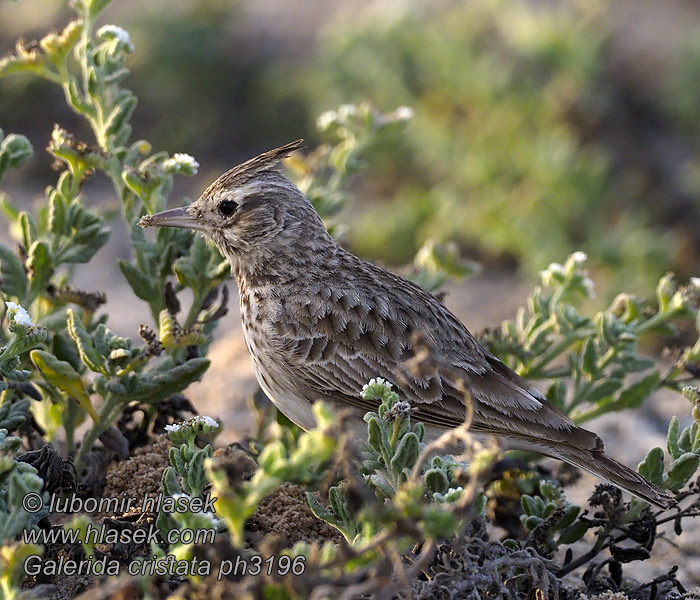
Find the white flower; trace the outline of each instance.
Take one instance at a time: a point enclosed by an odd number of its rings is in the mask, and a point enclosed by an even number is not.
[[[185,153],[175,153],[172,158],[176,162],[180,164],[188,166],[196,171],[200,166],[196,159],[190,155]]]
[[[550,272],[556,274],[564,275],[564,270],[563,265],[562,265],[558,263],[550,263],[550,264],[546,270]]]
[[[336,112],[332,110],[328,110],[317,117],[316,124],[317,128],[321,131],[325,131],[337,120],[337,116]]]
[[[575,263],[581,264],[586,261],[588,257],[587,257],[586,253],[585,253],[581,251],[575,251],[571,256],[571,257]]]
[[[410,120],[413,117],[414,113],[413,109],[407,106],[401,106],[394,111],[394,115],[397,120],[404,121]]]
[[[218,422],[213,418],[209,416],[204,416],[200,415],[194,418],[195,421],[200,422],[207,426],[214,428],[218,428],[219,426]]]
[[[384,386],[391,389],[393,384],[380,377],[371,379],[368,383],[363,386],[362,391],[363,395],[370,387],[377,385]]]
[[[700,288],[700,277],[691,277],[689,280],[690,285],[696,288]]]
[[[216,517],[212,512],[208,511],[207,512],[203,512],[199,513],[201,516],[206,518],[210,523],[213,528],[217,528],[221,525],[221,520]]]
[[[195,158],[188,154],[184,153],[176,153],[170,158],[166,159],[162,164],[167,173],[181,173],[189,175],[193,175],[196,174],[200,165]]]
[[[28,327],[33,327],[34,325],[26,310],[22,306],[10,301],[5,302],[8,312],[11,311],[14,313],[14,320],[15,324],[16,324]]]
[[[347,120],[354,117],[358,116],[358,110],[357,106],[350,104],[344,104],[339,107],[337,113],[338,111],[338,117],[343,120]]]
[[[164,430],[169,433],[171,432],[175,432],[179,431],[180,427],[180,424],[176,423],[174,424],[165,425]]]
[[[118,39],[128,52],[133,52],[134,47],[131,41],[129,33],[121,27],[114,25],[105,25],[96,32],[99,38],[114,39]]]

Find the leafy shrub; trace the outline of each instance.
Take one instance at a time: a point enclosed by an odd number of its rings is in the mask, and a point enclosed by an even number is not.
[[[365,11],[351,21],[341,22],[327,33],[317,65],[308,79],[310,102],[322,109],[329,102],[366,99],[379,106],[392,106],[398,102],[413,107],[416,117],[399,144],[388,140],[374,149],[370,188],[364,193],[388,200],[363,212],[350,238],[357,252],[401,264],[410,258],[425,237],[459,242],[486,258],[514,257],[532,273],[577,248],[588,252],[596,268],[604,266],[614,272],[616,281],[642,290],[653,283],[672,258],[675,240],[656,229],[638,187],[629,183],[639,178],[637,171],[614,168],[610,151],[598,142],[586,124],[599,122],[609,100],[608,85],[602,76],[609,32],[601,14],[589,6],[571,2],[558,3],[556,10],[514,0],[445,3],[431,7],[407,4],[390,12]],[[376,232],[370,224],[384,223]]]

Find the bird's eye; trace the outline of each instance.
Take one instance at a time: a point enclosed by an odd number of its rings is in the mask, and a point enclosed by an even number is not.
[[[228,217],[232,215],[238,207],[238,205],[235,201],[226,199],[220,202],[218,206],[219,211],[224,217]]]

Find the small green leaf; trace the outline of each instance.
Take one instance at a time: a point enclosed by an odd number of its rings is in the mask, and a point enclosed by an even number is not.
[[[25,422],[29,415],[29,401],[26,397],[12,402],[10,396],[0,394],[0,429],[4,429],[11,433]]]
[[[638,472],[649,481],[657,485],[661,485],[663,479],[664,469],[664,457],[663,450],[659,447],[655,447],[649,451],[646,457],[637,467]]]
[[[548,500],[557,502],[560,499],[561,495],[556,485],[549,481],[543,480],[540,483],[540,493]]]
[[[91,404],[89,396],[79,373],[74,370],[70,363],[59,360],[49,353],[41,350],[33,350],[30,355],[32,361],[43,377],[49,384],[53,385],[63,391],[69,396],[77,401],[84,410],[86,410],[91,417],[95,422],[99,422],[99,418]]]
[[[543,520],[542,518],[536,515],[529,515],[525,520],[525,527],[530,531],[536,528]]]
[[[49,188],[49,229],[53,234],[57,235],[66,234],[66,203],[62,195],[55,189]]]
[[[678,438],[679,455],[686,452],[694,452],[693,444],[694,439],[695,441],[697,430],[698,424],[694,422],[688,427],[684,428]]]
[[[162,478],[162,485],[164,492],[167,496],[172,496],[180,491],[175,470],[171,465],[164,470]]]
[[[685,453],[671,463],[667,477],[664,483],[666,488],[676,491],[680,490],[694,474],[700,464],[700,456],[693,453]]]
[[[33,152],[31,144],[27,138],[21,135],[15,134],[9,134],[3,139],[0,133],[0,179],[2,179],[5,171],[10,168],[17,168],[32,156]]]
[[[552,382],[546,394],[548,400],[560,409],[565,408],[567,388],[565,382],[561,380],[557,380]]]
[[[584,343],[581,355],[580,365],[581,371],[595,377],[598,371],[597,366],[597,354],[595,344],[595,339],[592,337],[588,337]]]
[[[69,264],[81,264],[89,262],[101,247],[106,243],[110,236],[110,230],[105,227],[101,227],[92,237],[91,239],[83,243],[77,244],[73,244],[62,252],[60,256],[62,262]]]
[[[674,415],[671,420],[669,425],[667,437],[667,446],[668,452],[672,459],[677,459],[682,453],[679,447],[679,419]]]
[[[209,367],[210,361],[204,358],[194,358],[174,367],[167,372],[156,372],[139,375],[136,388],[128,394],[130,402],[146,402],[153,404],[173,393],[179,392],[186,388],[190,383],[199,379]]]
[[[521,497],[521,503],[524,511],[527,516],[537,515],[537,507],[533,497],[529,495],[525,494]]]
[[[401,439],[391,460],[390,467],[395,474],[403,473],[405,469],[411,469],[417,460],[419,453],[419,443],[418,438],[412,431],[404,435]]]
[[[67,309],[67,319],[68,331],[75,343],[82,361],[91,371],[107,375],[109,374],[105,366],[105,358],[95,348],[92,338],[83,326],[80,320],[71,309]]]
[[[659,372],[653,372],[631,385],[623,391],[615,402],[616,409],[638,408],[647,397],[658,387],[661,377]]]
[[[563,529],[560,533],[558,540],[558,544],[572,544],[581,539],[585,534],[588,529],[588,524],[583,521],[578,521]]]
[[[382,434],[381,427],[379,422],[379,418],[375,416],[369,419],[368,424],[368,443],[378,454],[382,454],[382,449],[381,438]]]
[[[21,302],[26,294],[27,284],[24,268],[18,257],[8,248],[0,243],[0,290],[6,294],[18,298]]]
[[[434,506],[428,508],[423,515],[423,527],[429,538],[436,539],[443,539],[454,534],[458,524],[457,517],[450,512]]]
[[[341,529],[339,522],[333,514],[329,511],[316,499],[314,495],[307,491],[306,494],[307,502],[311,510],[316,517],[339,529]]]
[[[44,242],[36,241],[30,246],[27,262],[27,268],[29,273],[30,289],[31,296],[35,297],[42,293],[45,289],[53,272],[52,260],[48,248]]]
[[[673,278],[673,273],[666,273],[659,281],[656,291],[657,299],[659,306],[659,312],[663,313],[668,310],[671,299],[677,288]]]
[[[187,471],[185,491],[189,494],[195,497],[199,497],[208,481],[206,475],[203,465],[204,458],[210,458],[210,453],[205,448],[195,452],[187,467]]]
[[[449,489],[449,481],[444,471],[445,470],[435,468],[433,469],[429,469],[424,475],[426,486],[430,492],[443,494]]]
[[[149,303],[153,301],[158,295],[155,289],[153,280],[134,266],[123,260],[119,260],[119,266],[121,271],[137,297]]]
[[[352,518],[344,496],[339,486],[332,486],[329,491],[329,502],[336,515],[338,515],[343,522],[349,522]]]
[[[580,513],[580,507],[572,504],[569,504],[565,510],[564,515],[558,525],[559,529],[563,529],[571,525],[576,519]]]
[[[137,98],[132,94],[130,94],[123,99],[122,99],[109,115],[105,122],[105,132],[110,135],[116,134],[130,118],[137,105]]]
[[[603,381],[590,390],[587,395],[587,400],[592,403],[596,403],[611,396],[621,388],[623,382],[621,379],[611,378]]]

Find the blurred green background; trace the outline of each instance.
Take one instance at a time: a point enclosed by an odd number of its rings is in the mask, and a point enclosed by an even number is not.
[[[353,183],[353,202],[347,210],[348,243],[357,253],[391,265],[409,262],[426,238],[457,242],[464,254],[485,264],[520,268],[530,275],[576,250],[587,251],[600,290],[649,292],[660,275],[671,269],[683,276],[697,275],[700,252],[700,4],[682,0],[597,2],[497,0],[384,1],[220,0],[114,0],[101,21],[127,28],[136,47],[127,64],[133,72],[125,82],[140,99],[133,121],[135,138],[149,139],[157,149],[194,154],[202,166],[198,177],[179,182],[176,193],[193,197],[222,171],[257,152],[303,136],[311,147],[323,140],[314,124],[319,114],[342,104],[368,101],[384,111],[408,105],[415,115],[408,127],[367,150],[366,168]],[[28,136],[37,150],[46,146],[54,121],[89,141],[89,131],[66,107],[60,89],[29,76],[0,78],[0,128]],[[16,38],[31,39],[67,22],[71,14],[61,0],[0,0],[0,54],[12,51]],[[38,153],[29,165],[7,178],[5,190],[19,203],[35,198],[54,179],[47,154]]]

